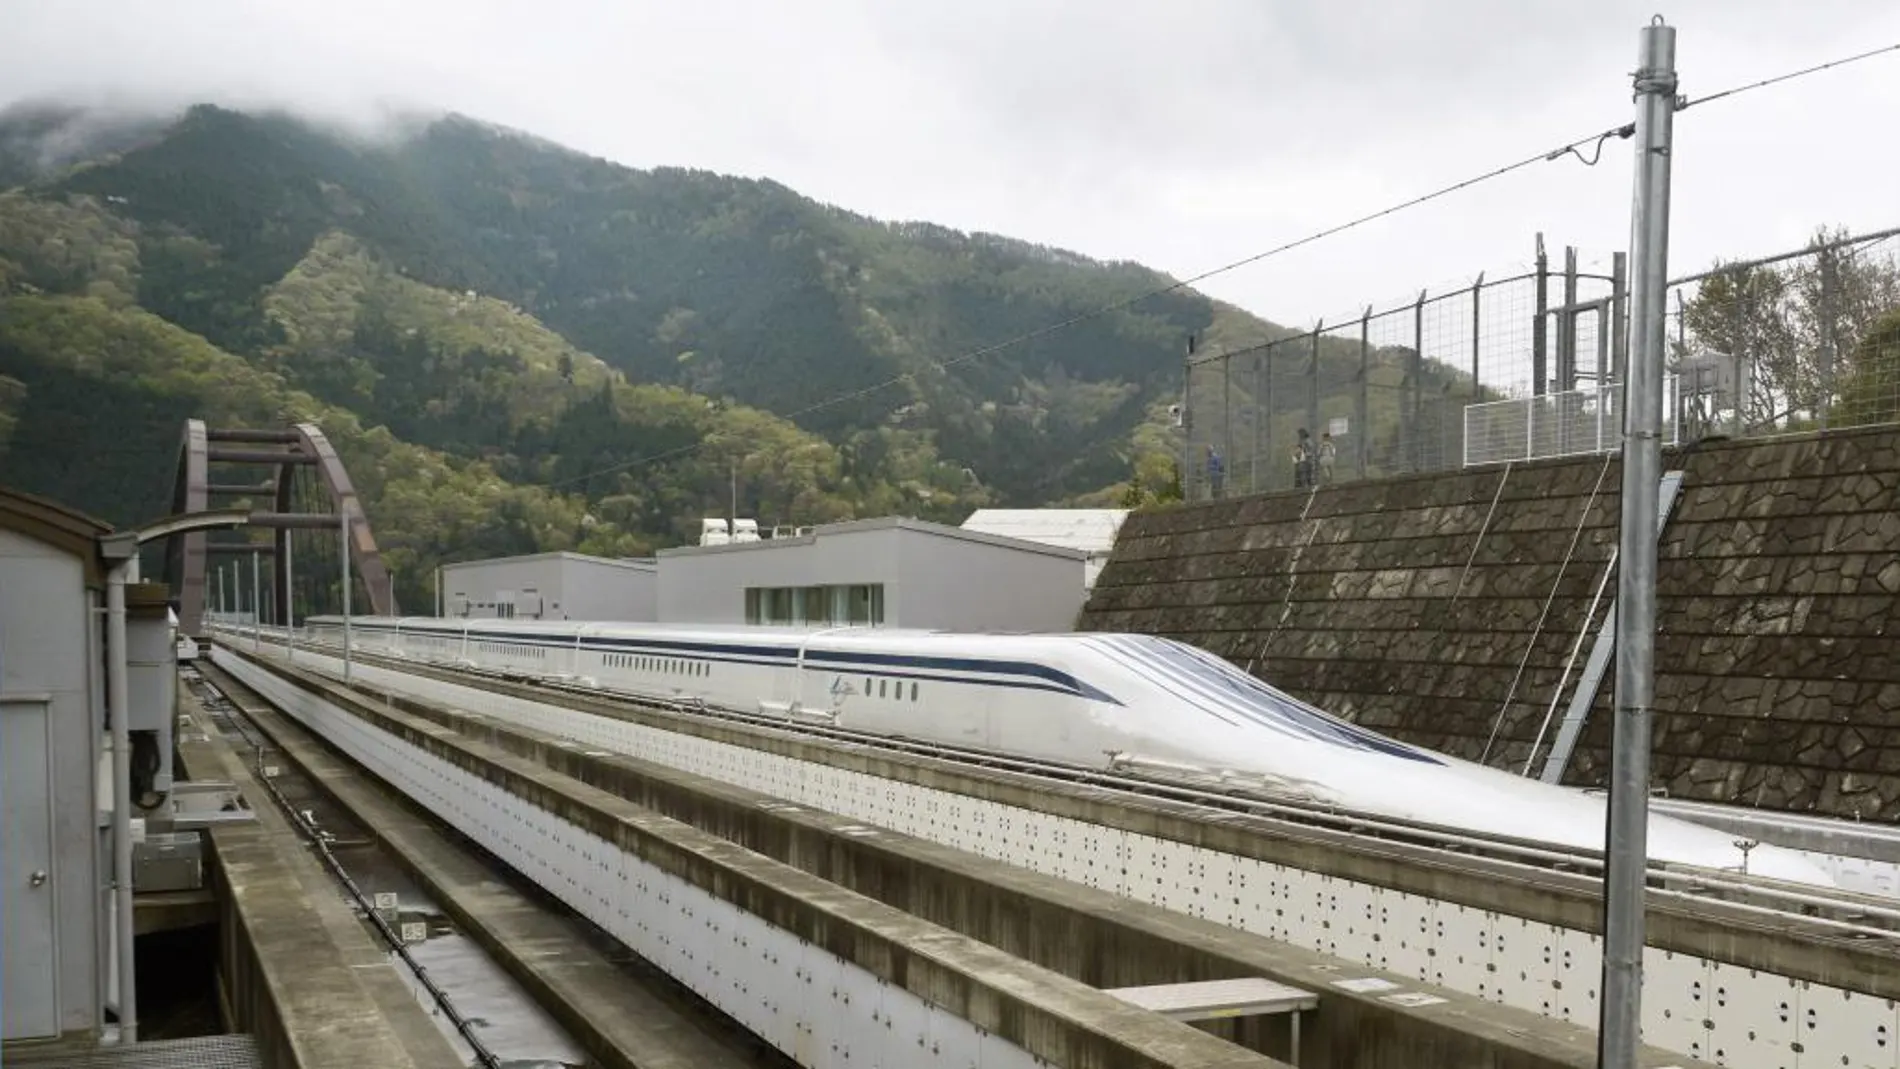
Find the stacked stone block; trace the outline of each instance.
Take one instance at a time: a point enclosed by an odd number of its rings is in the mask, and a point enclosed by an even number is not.
[[[1541,768],[1616,586],[1610,564],[1619,531],[1620,465],[1598,456],[1353,484],[1131,515],[1081,617],[1084,629],[1161,633],[1206,647],[1293,694],[1396,737],[1514,771]],[[1680,495],[1660,541],[1654,784],[1673,796],[1867,818],[1900,816],[1900,432],[1889,427],[1769,440],[1706,443],[1665,453],[1665,468],[1685,471]],[[1613,672],[1600,691],[1564,781],[1601,786],[1607,772]]]

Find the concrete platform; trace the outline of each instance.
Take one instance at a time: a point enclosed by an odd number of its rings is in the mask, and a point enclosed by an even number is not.
[[[444,837],[440,829],[373,777],[364,774],[250,691],[214,670],[205,671],[286,758],[362,825],[370,829],[436,902],[573,1035],[602,1066],[617,1069],[685,1069],[754,1063],[764,1045],[743,1038],[717,1035],[691,1008],[667,999],[607,957],[577,921],[557,914],[497,878],[486,863]]]
[[[180,688],[181,714],[189,719],[176,740],[182,770],[187,777],[227,781],[237,786],[256,814],[254,820],[206,829],[208,878],[219,901],[221,1010],[230,1028],[253,1036],[263,1064],[291,1069],[464,1069],[460,1058],[411,993],[385,951],[350,909],[328,874],[303,848],[293,828],[275,808],[234,747],[243,743],[224,737],[187,689]]]

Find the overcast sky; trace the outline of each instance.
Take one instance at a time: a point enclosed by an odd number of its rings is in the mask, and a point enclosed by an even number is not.
[[[1627,119],[1639,28],[1659,9],[1622,0],[1358,0],[1090,0],[802,0],[795,2],[595,0],[296,0],[0,0],[0,103],[47,95],[148,102],[282,103],[363,120],[386,108],[445,108],[516,127],[632,166],[678,165],[773,178],[811,196],[868,214],[997,232],[1189,275]],[[1900,53],[1690,110],[1678,116],[1671,274],[1702,268],[1717,255],[1757,255],[1798,245],[1818,223],[1869,229],[1900,224]],[[1203,290],[1294,325],[1528,260],[1535,231],[1603,259],[1626,241],[1631,183],[1629,142],[1612,142],[1595,169],[1568,157],[1205,283]],[[1889,0],[1681,0],[1660,11],[1677,27],[1683,91],[1690,97],[1900,40],[1900,4]]]

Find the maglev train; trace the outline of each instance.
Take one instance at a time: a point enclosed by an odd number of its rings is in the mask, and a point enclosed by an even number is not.
[[[1546,784],[1393,740],[1296,699],[1206,651],[1171,639],[1131,634],[969,634],[866,628],[805,629],[422,618],[352,617],[352,647],[412,659],[572,680],[589,687],[816,722],[858,731],[1039,760],[1239,789],[1453,830],[1596,852],[1603,850],[1606,802],[1579,790]],[[1666,816],[1650,816],[1647,846],[1652,861],[1835,888],[1827,871],[1793,851],[1763,843],[1744,850],[1731,834]],[[312,617],[307,626],[322,641],[341,640],[341,617]]]

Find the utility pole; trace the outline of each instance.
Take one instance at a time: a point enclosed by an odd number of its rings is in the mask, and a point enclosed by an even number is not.
[[[1631,228],[1630,362],[1625,392],[1617,614],[1615,708],[1605,876],[1605,928],[1598,1064],[1604,1069],[1637,1069],[1641,1037],[1641,991],[1645,928],[1646,842],[1654,672],[1660,452],[1666,330],[1667,248],[1673,116],[1678,101],[1674,30],[1658,16],[1642,32],[1634,89],[1636,103],[1634,192]]]

